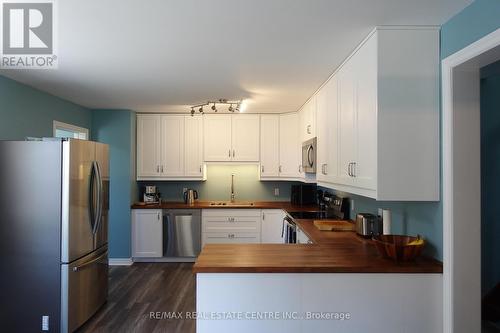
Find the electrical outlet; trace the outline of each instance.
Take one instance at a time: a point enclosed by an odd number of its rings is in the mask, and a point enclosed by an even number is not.
[[[274,196],[279,196],[280,195],[280,191],[278,187],[277,187],[275,188],[274,189]]]
[[[43,315],[42,318],[42,331],[49,331],[49,316],[45,315]]]
[[[351,199],[351,211],[354,211],[355,209],[355,204],[354,199]]]

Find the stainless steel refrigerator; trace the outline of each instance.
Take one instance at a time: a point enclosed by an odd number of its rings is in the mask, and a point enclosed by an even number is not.
[[[108,289],[108,218],[109,196],[109,149],[107,145],[90,141],[67,139],[45,139],[41,141],[0,141],[0,244],[1,268],[0,277],[2,309],[0,315],[1,330],[5,332],[72,332],[90,318],[106,301]]]

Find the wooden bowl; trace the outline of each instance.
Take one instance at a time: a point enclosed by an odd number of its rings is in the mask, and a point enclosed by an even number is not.
[[[378,236],[374,236],[373,239],[375,245],[379,252],[382,256],[387,258],[391,258],[397,262],[400,261],[410,261],[414,260],[421,255],[425,242],[420,245],[407,245],[411,242],[420,239],[420,236],[415,237],[403,235],[380,235]]]

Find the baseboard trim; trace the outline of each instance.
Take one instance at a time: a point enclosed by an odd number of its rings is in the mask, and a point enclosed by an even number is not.
[[[111,266],[129,266],[133,264],[133,262],[131,258],[109,258],[108,263]]]

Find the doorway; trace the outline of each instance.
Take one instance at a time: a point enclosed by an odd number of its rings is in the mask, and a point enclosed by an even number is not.
[[[442,120],[443,182],[443,234],[444,256],[443,282],[444,298],[444,333],[480,332],[481,327],[481,126],[480,69],[500,59],[500,29],[499,29],[443,60],[442,67],[443,116]]]

